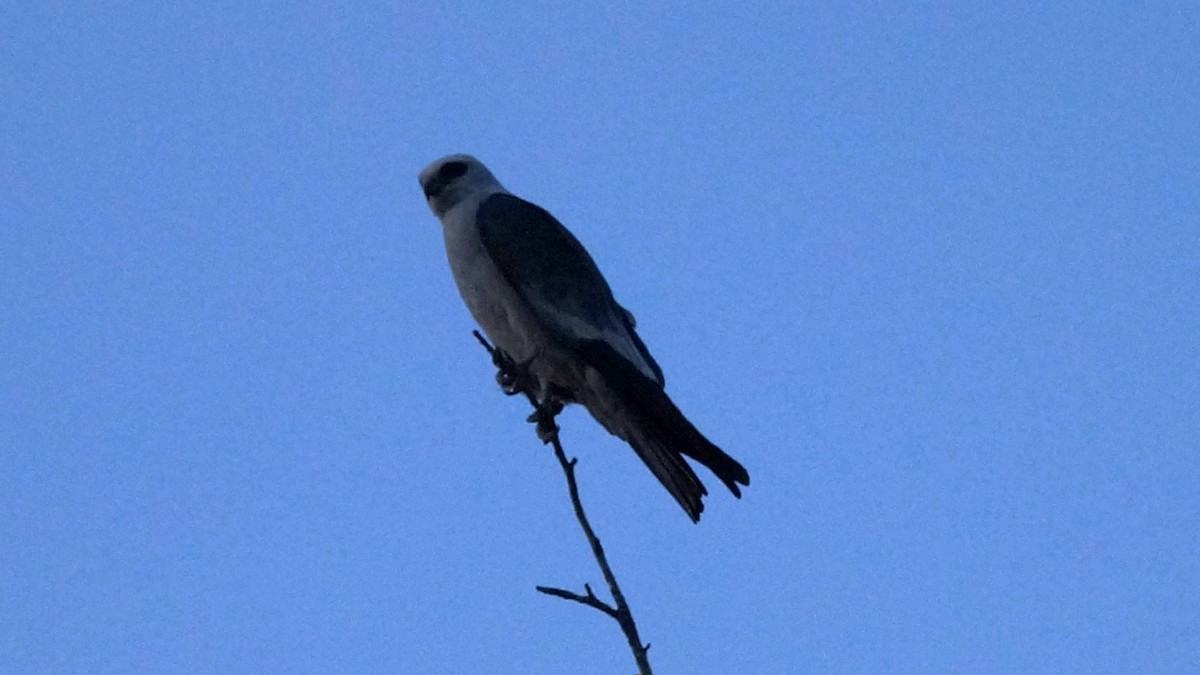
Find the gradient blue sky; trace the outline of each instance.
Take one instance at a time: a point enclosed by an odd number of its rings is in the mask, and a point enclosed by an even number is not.
[[[1200,663],[1200,309],[1200,12],[1194,3],[604,3],[449,2],[430,3],[28,3],[7,6],[0,24],[0,655],[1,672],[203,672],[610,673],[634,670],[619,632],[599,613],[534,593],[534,585],[599,583],[550,452],[536,443],[522,403],[499,394],[446,268],[440,234],[414,179],[425,163],[451,151],[477,154],[510,189],[551,209],[590,249],[667,373],[668,390],[699,427],[747,465],[754,479],[741,502],[714,488],[702,524],[692,525],[630,451],[577,410],[562,418],[587,503],[662,673],[1189,673]]]

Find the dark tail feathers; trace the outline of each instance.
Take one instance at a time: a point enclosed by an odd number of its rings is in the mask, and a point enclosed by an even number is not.
[[[749,486],[749,474],[743,466],[702,435],[684,416],[658,383],[648,378],[606,343],[591,340],[580,349],[582,357],[604,375],[607,383],[621,398],[625,409],[633,419],[633,428],[626,439],[654,474],[672,495],[693,521],[697,521],[703,509],[702,496],[708,493],[682,455],[686,455],[710,469],[736,497],[742,497],[738,485]]]

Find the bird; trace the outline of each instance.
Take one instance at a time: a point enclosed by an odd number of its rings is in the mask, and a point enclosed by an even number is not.
[[[542,405],[581,404],[606,431],[628,443],[694,523],[700,521],[706,489],[684,456],[706,467],[738,498],[750,479],[746,469],[697,430],[665,392],[663,372],[636,331],[635,316],[616,301],[606,279],[581,243],[548,211],[507,191],[482,162],[467,154],[451,154],[433,162],[419,172],[418,179],[429,208],[441,222],[447,258],[456,286],[471,315],[498,349],[520,367],[532,395]]]

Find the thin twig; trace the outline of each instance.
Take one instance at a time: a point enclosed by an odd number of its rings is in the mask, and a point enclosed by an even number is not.
[[[653,675],[647,654],[650,644],[642,644],[632,613],[608,562],[600,541],[591,526],[580,499],[575,473],[576,458],[568,459],[560,442],[555,418],[562,406],[554,402],[541,403],[529,388],[528,373],[519,372],[519,366],[501,351],[495,348],[476,330],[472,333],[490,354],[494,363],[500,371],[498,379],[507,394],[524,393],[536,412],[528,420],[537,423],[537,433],[541,440],[552,445],[567,482],[569,495],[575,515],[583,531],[613,598],[612,606],[599,599],[588,584],[583,584],[586,594],[582,595],[559,588],[538,586],[539,592],[583,604],[598,610],[617,621],[627,641],[639,670],[639,675]]]
[[[551,438],[555,454],[566,478],[569,494],[576,517],[585,535],[613,598],[614,606],[597,607],[616,620],[625,636],[638,667],[640,675],[651,675],[651,670],[647,655],[649,645],[641,642],[635,622],[627,602],[612,571],[600,541],[593,531],[580,500],[574,469],[577,459],[567,459],[556,432]],[[585,584],[585,588],[591,596],[591,590]],[[592,607],[596,604],[584,602]],[[551,593],[563,598],[561,594]]]
[[[590,587],[590,585],[585,583],[584,587],[587,595],[581,595],[567,590],[554,587],[538,586],[535,589],[545,594],[550,595],[577,602],[594,608],[606,614],[615,619],[620,619],[616,609],[600,600],[594,593]]]

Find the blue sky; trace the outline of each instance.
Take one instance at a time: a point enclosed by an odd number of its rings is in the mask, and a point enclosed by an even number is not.
[[[666,372],[668,390],[699,428],[748,466],[753,482],[739,503],[714,482],[703,522],[693,526],[628,449],[576,409],[562,416],[566,448],[578,458],[583,495],[662,673],[1185,673],[1200,660],[1200,349],[1200,115],[1200,14],[1192,3],[607,3],[431,3],[44,3],[9,9],[0,25],[0,593],[0,672],[632,672],[633,666],[617,628],[596,612],[534,593],[533,586],[599,584],[551,453],[536,442],[521,402],[500,395],[446,267],[439,229],[414,179],[428,161],[460,150],[481,157],[509,189],[550,209],[588,246]]]

